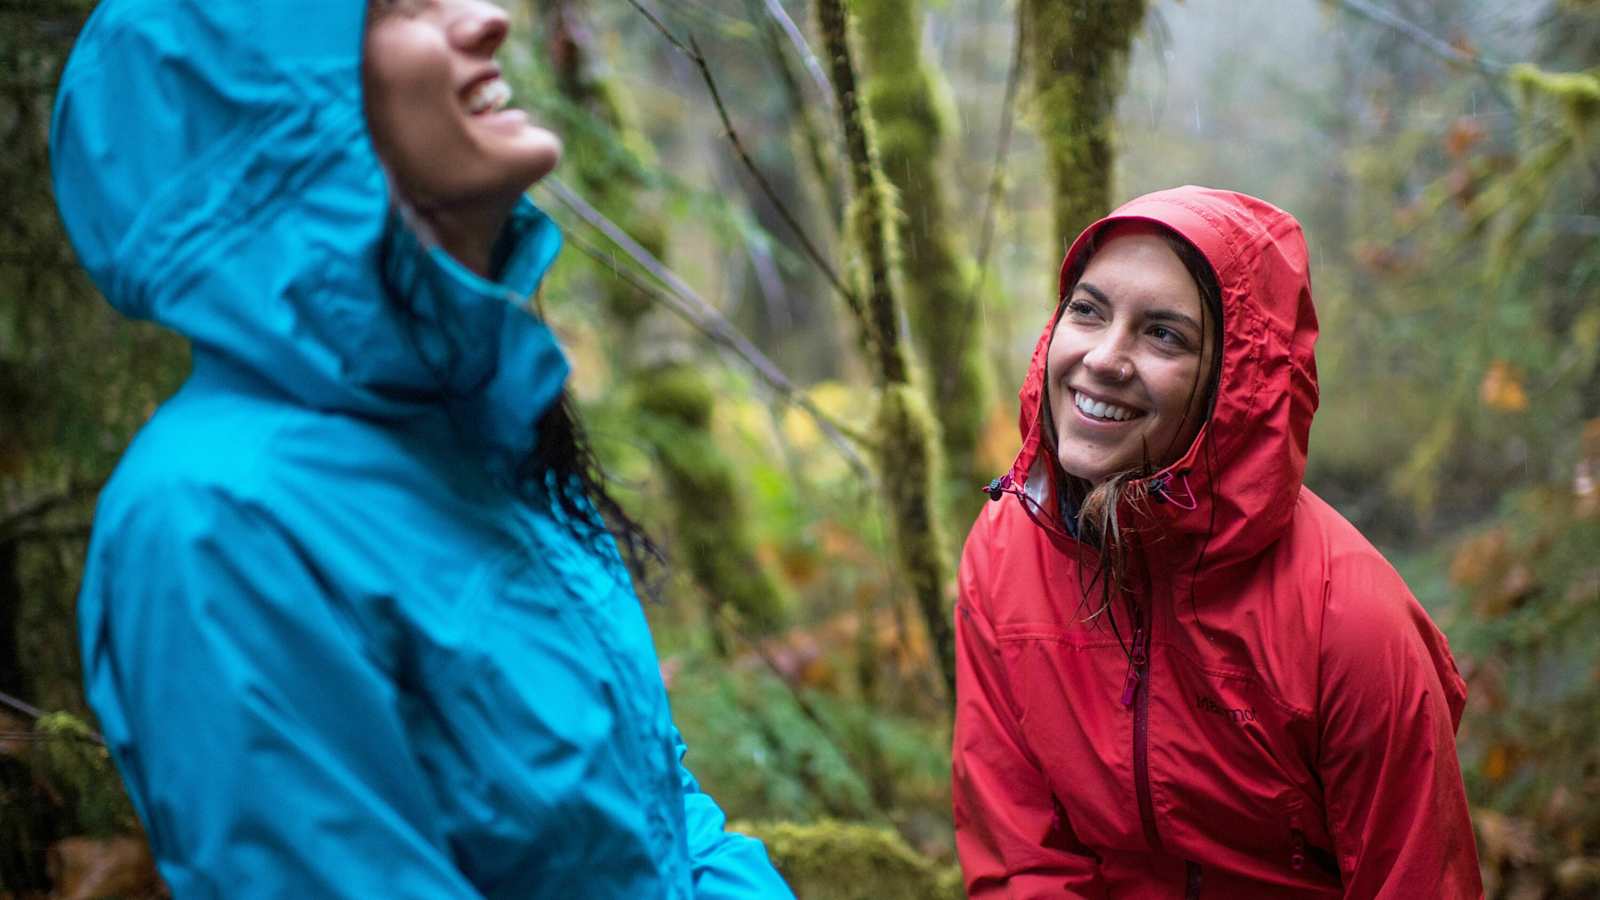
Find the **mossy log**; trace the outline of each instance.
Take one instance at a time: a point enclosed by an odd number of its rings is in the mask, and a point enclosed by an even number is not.
[[[818,0],[816,11],[846,143],[852,195],[848,235],[859,260],[855,269],[862,303],[853,309],[880,392],[880,406],[872,440],[878,453],[879,479],[900,568],[908,578],[951,701],[954,697],[954,646],[944,589],[951,571],[938,517],[939,427],[912,381],[911,350],[901,338],[900,324],[902,316],[892,194],[878,157],[870,112],[858,101],[853,26],[842,0]]]
[[[874,124],[882,170],[896,188],[901,213],[896,220],[903,265],[906,304],[921,358],[927,363],[926,391],[938,414],[950,479],[970,493],[971,503],[961,504],[963,517],[973,515],[982,498],[975,486],[986,480],[977,457],[977,446],[994,397],[994,376],[986,354],[981,317],[971,314],[976,267],[961,249],[951,225],[941,163],[950,120],[948,90],[936,70],[925,64],[921,44],[922,21],[916,0],[850,0],[863,38],[867,104]]]
[[[1045,146],[1057,250],[1062,253],[1078,232],[1111,209],[1114,155],[1113,136],[1115,105],[1125,83],[1129,51],[1147,10],[1147,0],[1024,0],[1028,26],[1025,31],[1025,51],[1032,77],[1033,113],[1040,139]]]

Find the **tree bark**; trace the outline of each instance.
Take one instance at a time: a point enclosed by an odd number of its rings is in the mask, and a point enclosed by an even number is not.
[[[1046,152],[1057,246],[1062,254],[1080,231],[1110,210],[1113,199],[1114,150],[1113,135],[1115,104],[1124,86],[1130,46],[1143,21],[1148,0],[1024,0],[1028,22],[1025,37],[1037,128]]]
[[[863,40],[867,102],[875,127],[882,170],[896,188],[901,212],[896,221],[904,273],[905,299],[920,355],[927,365],[925,389],[939,419],[949,479],[957,485],[962,517],[974,516],[983,498],[976,488],[986,480],[976,450],[994,398],[994,378],[985,348],[981,317],[970,314],[976,270],[950,225],[944,178],[940,169],[948,126],[946,88],[937,72],[924,62],[920,38],[922,17],[916,0],[851,0]]]
[[[728,647],[720,612],[731,608],[743,630],[758,634],[770,632],[784,622],[787,593],[756,556],[747,513],[732,464],[716,445],[710,433],[714,393],[701,371],[683,363],[657,360],[640,366],[632,353],[617,354],[620,379],[628,385],[634,415],[646,422],[638,431],[652,451],[671,506],[676,552],[708,599],[708,625],[713,645],[720,653]],[[535,0],[545,24],[551,60],[558,87],[567,98],[605,126],[625,145],[643,142],[611,84],[600,76],[597,56],[582,0]],[[574,179],[597,208],[658,258],[664,257],[666,230],[635,201],[645,187],[622,166],[597,167],[592,161],[614,159],[619,148],[583,145],[596,139],[588,131],[570,134],[568,160],[579,161]],[[616,326],[612,339],[622,346],[640,346],[651,307],[632,286],[616,276],[602,274],[604,305]]]
[[[901,570],[909,580],[951,703],[954,699],[954,642],[945,595],[950,569],[937,510],[939,459],[938,426],[921,392],[911,382],[910,350],[900,338],[901,300],[897,276],[891,191],[877,155],[869,111],[858,102],[853,26],[841,0],[817,0],[816,11],[846,143],[852,195],[848,234],[859,256],[858,272],[863,302],[856,319],[880,393],[874,436],[880,483]]]

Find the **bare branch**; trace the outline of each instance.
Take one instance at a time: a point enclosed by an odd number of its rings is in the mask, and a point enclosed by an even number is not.
[[[783,398],[811,416],[823,433],[859,475],[866,477],[870,470],[850,442],[868,445],[867,439],[828,416],[766,356],[726,320],[716,308],[697,293],[674,272],[614,223],[589,204],[558,179],[549,176],[539,183],[589,225],[603,234],[637,264],[668,288],[663,291],[648,284],[625,270],[610,266],[615,274],[646,295],[662,303],[707,337],[733,352],[751,366],[759,376]],[[580,250],[603,264],[613,263],[612,257],[572,234],[573,242]]]
[[[45,715],[44,711],[6,693],[0,691],[0,703],[26,715],[32,719],[38,719]]]
[[[1449,62],[1469,67],[1482,76],[1488,84],[1490,92],[1499,102],[1508,107],[1514,105],[1504,91],[1501,80],[1511,67],[1503,62],[1485,58],[1479,54],[1467,52],[1430,33],[1425,29],[1392,11],[1365,0],[1332,0],[1341,8],[1353,14],[1396,31],[1421,47]]]
[[[1000,114],[1000,130],[986,196],[976,257],[977,273],[972,283],[966,309],[966,321],[962,333],[970,332],[972,320],[979,309],[981,293],[987,274],[987,266],[993,238],[995,211],[1002,192],[1004,164],[1009,152],[1014,122],[1013,112],[1022,69],[1026,12],[1027,4],[1018,2],[1012,57]]]
[[[814,243],[749,154],[732,122],[708,63],[694,38],[690,38],[687,45],[670,32],[661,21],[637,0],[629,0],[630,4],[651,22],[673,46],[693,62],[707,88],[724,129],[724,133],[742,164],[756,181],[758,186],[802,245],[807,255],[825,276],[833,287],[854,311],[860,308],[860,301],[848,288]]]
[[[823,100],[831,112],[834,108],[835,102],[832,86],[819,61],[809,46],[803,34],[783,7],[780,0],[764,0],[765,6],[770,16],[779,26],[793,45],[803,61],[806,68],[819,89]]]
[[[1480,55],[1466,52],[1444,40],[1431,34],[1421,27],[1392,11],[1364,0],[1335,0],[1341,7],[1357,15],[1392,29],[1433,53],[1447,60],[1498,75],[1506,72],[1510,68],[1506,64],[1485,58]]]

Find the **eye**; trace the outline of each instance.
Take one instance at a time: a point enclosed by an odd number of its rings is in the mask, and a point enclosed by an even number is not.
[[[1066,303],[1065,313],[1079,320],[1098,317],[1098,309],[1090,302],[1080,298],[1073,298]]]
[[[1154,325],[1146,332],[1163,344],[1173,349],[1187,349],[1190,345],[1188,340],[1182,333],[1163,325]]]

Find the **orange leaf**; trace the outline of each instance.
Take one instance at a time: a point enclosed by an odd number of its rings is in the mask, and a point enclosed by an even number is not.
[[[1454,121],[1446,134],[1445,141],[1446,152],[1452,157],[1458,159],[1464,156],[1486,136],[1486,130],[1476,117],[1462,116]]]
[[[1486,407],[1499,412],[1521,412],[1528,407],[1528,398],[1522,383],[1522,376],[1513,366],[1502,360],[1495,360],[1489,367],[1480,386],[1480,400]]]

